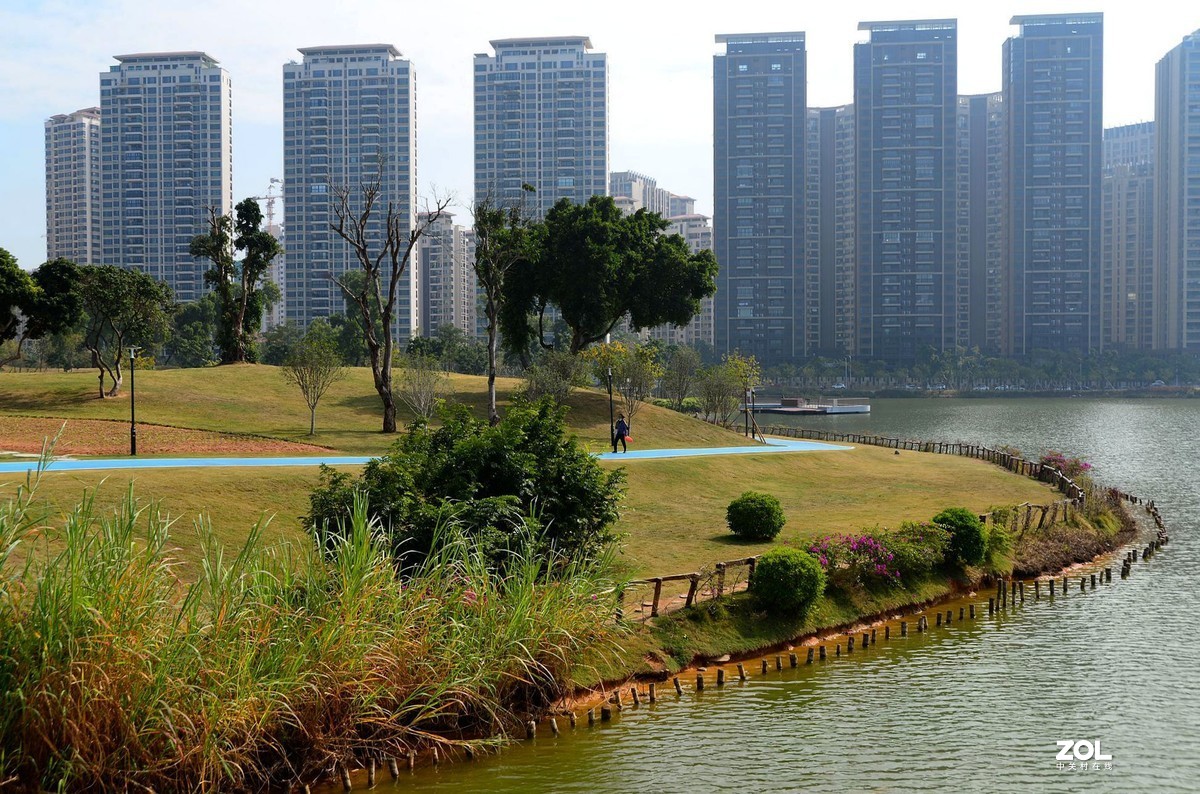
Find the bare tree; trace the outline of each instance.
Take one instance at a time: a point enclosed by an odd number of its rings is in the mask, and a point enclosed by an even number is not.
[[[488,414],[491,425],[499,424],[495,383],[497,372],[499,329],[499,319],[506,276],[513,267],[525,260],[528,255],[530,220],[525,207],[525,197],[536,190],[531,186],[523,183],[521,199],[505,203],[498,202],[489,193],[476,203],[473,209],[475,248],[474,270],[485,301],[484,309],[487,322],[488,392]]]
[[[429,355],[411,354],[400,357],[401,370],[399,377],[399,394],[404,403],[418,416],[427,420],[431,417],[438,401],[450,393],[450,378],[443,370],[438,359]]]
[[[396,407],[392,375],[394,349],[393,324],[401,280],[416,251],[420,237],[439,219],[451,203],[451,197],[435,197],[413,227],[397,202],[385,196],[382,183],[383,167],[381,162],[379,174],[370,181],[362,183],[357,190],[348,186],[333,186],[331,202],[334,219],[330,224],[331,229],[350,246],[365,277],[358,285],[344,277],[334,279],[347,297],[359,309],[375,387],[383,404],[383,433],[396,432]]]
[[[281,370],[281,374],[285,381],[299,387],[310,410],[310,436],[315,434],[315,412],[320,399],[332,384],[342,379],[345,375],[340,355],[332,341],[325,337],[309,333],[293,348]]]

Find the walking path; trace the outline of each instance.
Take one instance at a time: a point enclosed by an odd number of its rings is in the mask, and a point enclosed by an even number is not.
[[[372,459],[368,456],[317,456],[293,457],[206,457],[184,458],[129,458],[55,459],[49,464],[48,472],[138,469],[226,467],[280,467],[313,466],[323,463],[332,466],[362,465]],[[816,442],[773,438],[763,445],[728,447],[630,450],[626,453],[604,453],[596,455],[599,460],[637,460],[683,458],[700,456],[832,451],[847,450],[853,447]],[[26,459],[16,461],[0,462],[0,474],[24,474],[37,468],[37,459]]]

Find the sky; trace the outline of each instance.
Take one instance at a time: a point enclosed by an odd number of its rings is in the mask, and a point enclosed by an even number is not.
[[[1154,64],[1186,35],[1200,28],[1200,5],[1175,0],[1018,2],[857,0],[853,2],[701,2],[518,0],[506,3],[471,0],[425,3],[410,0],[187,0],[0,0],[0,243],[30,269],[45,260],[44,122],[49,116],[99,104],[99,77],[120,53],[202,49],[230,71],[233,89],[234,198],[264,194],[271,177],[282,177],[282,64],[300,58],[297,48],[332,44],[391,43],[413,62],[417,78],[418,191],[422,195],[453,193],[465,219],[472,191],[472,54],[490,52],[489,40],[529,36],[584,35],[610,60],[610,170],[636,170],[656,179],[660,187],[696,198],[698,212],[712,213],[712,57],[718,50],[714,34],[777,31],[806,32],[809,106],[843,105],[852,101],[852,47],[868,35],[857,30],[859,21],[957,18],[960,94],[983,93],[1001,89],[1001,47],[1017,30],[1008,23],[1014,15],[1103,11],[1105,18],[1104,126],[1153,120]]]

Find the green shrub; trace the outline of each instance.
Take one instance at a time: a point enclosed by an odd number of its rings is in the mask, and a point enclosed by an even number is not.
[[[825,589],[825,571],[814,556],[802,550],[788,547],[777,547],[768,551],[759,557],[749,582],[749,591],[757,609],[776,614],[794,614],[803,615]]]
[[[944,510],[932,518],[932,522],[942,527],[950,533],[949,549],[947,555],[949,559],[965,565],[977,565],[984,561],[986,546],[986,540],[984,528],[977,515],[963,507],[952,507]]]
[[[537,403],[515,402],[497,426],[473,418],[466,406],[454,405],[442,411],[443,425],[435,430],[417,421],[386,455],[368,462],[357,479],[323,466],[320,485],[310,496],[310,511],[304,522],[314,532],[326,538],[350,515],[356,492],[367,494],[372,519],[377,520],[406,566],[415,564],[436,548],[439,527],[451,523],[494,564],[506,559],[514,532],[532,523],[538,527],[536,552],[545,556],[551,551],[579,559],[593,559],[616,539],[612,530],[622,492],[623,473],[606,471],[565,431],[564,409],[544,400]]]
[[[786,521],[779,500],[772,495],[760,492],[746,491],[727,506],[727,523],[730,529],[735,535],[748,540],[772,540],[780,533]]]
[[[950,543],[950,535],[947,530],[931,522],[915,522],[905,521],[895,531],[887,533],[881,537],[893,556],[891,564],[905,584],[912,584],[927,576],[944,563]]]
[[[986,538],[985,561],[989,567],[995,569],[1007,566],[1010,553],[1012,549],[1012,536],[1008,529],[1008,520],[996,522],[986,529]],[[995,518],[995,510],[992,514]]]

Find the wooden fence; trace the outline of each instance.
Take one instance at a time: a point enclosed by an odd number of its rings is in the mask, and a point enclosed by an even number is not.
[[[763,432],[772,435],[829,442],[879,446],[892,449],[955,455],[984,460],[1016,473],[1054,485],[1067,498],[1044,505],[1024,503],[1008,509],[979,514],[979,520],[995,526],[1002,516],[1010,532],[1019,537],[1031,529],[1039,530],[1070,519],[1072,510],[1078,510],[1083,504],[1086,494],[1081,487],[1055,467],[1032,461],[1002,450],[958,442],[921,441],[874,435],[775,426],[763,428]],[[654,587],[650,600],[638,599],[638,609],[649,603],[649,618],[658,617],[663,608],[663,583],[688,581],[683,607],[689,607],[707,598],[718,599],[741,584],[741,568],[745,567],[747,580],[752,573],[759,557],[753,556],[716,563],[699,571],[633,580],[618,589],[618,620],[624,616],[625,598],[630,592],[637,594],[643,588]],[[1114,504],[1119,501],[1145,505],[1162,533],[1163,526],[1154,504],[1114,488],[1103,490],[1104,497]],[[737,580],[728,582],[728,573],[736,570]]]

